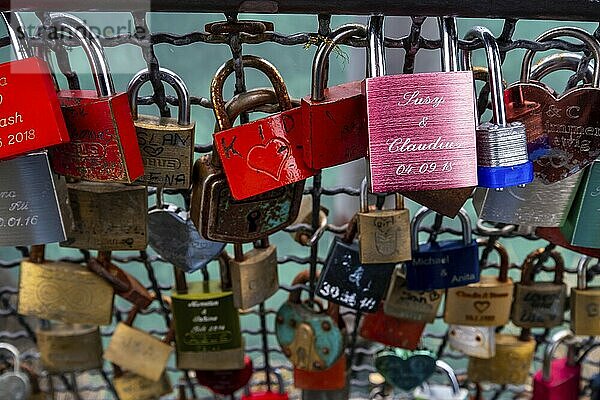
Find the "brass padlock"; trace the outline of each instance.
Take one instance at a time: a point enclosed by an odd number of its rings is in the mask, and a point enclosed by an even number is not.
[[[509,261],[508,251],[498,242],[494,241],[494,248],[500,255],[500,276],[481,275],[479,282],[460,287],[451,288],[447,289],[444,317],[445,322],[449,324],[480,326],[498,326],[506,324],[509,320],[514,286],[512,279],[508,277]],[[487,240],[478,239],[478,246],[487,246]]]
[[[170,355],[172,351],[172,347],[150,334],[132,326],[134,321],[140,310],[141,309],[135,305],[129,313],[126,322],[119,322],[113,334],[110,342],[104,353],[103,358],[132,373],[153,381],[158,381],[165,370]],[[168,303],[170,299],[166,299]]]
[[[235,257],[226,262],[229,266],[231,287],[233,292],[234,305],[236,308],[247,309],[264,302],[279,290],[279,283],[277,257],[276,246],[269,244],[268,239],[262,239],[258,247],[254,247],[250,252],[243,253],[242,244],[234,244]]]
[[[113,382],[114,388],[120,400],[154,400],[169,394],[173,391],[170,380],[166,372],[161,375],[159,381],[153,381],[128,371],[124,372],[117,366],[113,364],[114,375]]]
[[[158,73],[161,80],[172,86],[176,93],[179,100],[179,111],[177,119],[144,115],[138,115],[137,106],[137,96],[142,85],[150,80],[150,74],[148,69],[140,70],[130,82],[127,90],[144,166],[144,175],[136,180],[136,183],[153,186],[175,189],[188,189],[191,185],[191,175],[195,137],[195,122],[190,122],[191,106],[189,91],[183,80],[176,73],[164,68],[160,68]]]
[[[593,336],[600,335],[600,288],[588,289],[587,280],[587,272],[592,260],[590,257],[582,256],[579,261],[577,269],[577,288],[571,288],[571,297],[570,301],[571,307],[571,328],[575,335],[586,336]]]
[[[103,362],[102,357],[102,343],[99,328],[95,326],[75,324],[75,325],[53,322],[42,321],[40,327],[36,330],[37,344],[40,354],[40,359],[43,367],[49,374],[59,374],[80,371],[102,369]]]
[[[292,225],[303,224],[311,225],[313,216],[313,197],[310,195],[303,196],[297,218]],[[290,232],[290,234],[294,240],[304,246],[310,246],[311,232],[310,230],[301,229],[294,232]],[[327,224],[327,218],[329,214],[329,210],[325,206],[320,206],[318,221],[319,228],[324,228]]]
[[[362,264],[396,263],[412,259],[411,250],[411,235],[409,210],[404,207],[404,198],[399,194],[395,193],[395,210],[383,210],[369,211],[368,200],[367,178],[363,178],[360,189],[360,210],[358,214],[358,223],[360,258]]]
[[[148,244],[147,233],[147,190],[145,186],[138,186],[108,183],[80,182],[67,184],[71,209],[73,213],[74,227],[67,240],[60,246],[84,249],[107,250],[144,250]]]
[[[555,263],[554,282],[534,282],[535,268],[535,263],[545,252],[545,248],[540,248],[527,256],[522,268],[521,282],[515,284],[514,299],[511,318],[514,324],[520,327],[527,328],[540,327],[551,328],[562,324],[565,310],[566,286],[563,281],[564,263],[562,255],[557,251],[552,251],[548,253]]]
[[[56,261],[52,262],[44,261],[44,245],[36,245],[31,248],[29,260],[22,260],[20,271],[18,313],[33,316],[44,319],[55,320],[67,323],[99,325],[107,325],[111,323],[114,294],[113,288],[101,278],[82,265],[70,262]]]
[[[469,358],[468,368],[467,372],[469,379],[474,382],[489,382],[497,384],[509,384],[518,385],[525,384],[529,377],[529,372],[535,352],[536,342],[531,336],[528,328],[524,328],[521,332],[520,336],[516,336],[503,334],[496,334],[495,340],[496,344],[496,351],[495,356],[487,359],[472,357]]]
[[[392,275],[392,279],[383,307],[385,314],[398,318],[425,322],[429,323],[433,323],[443,296],[443,291],[439,290],[429,291],[412,291],[407,289],[405,276],[398,265]]]

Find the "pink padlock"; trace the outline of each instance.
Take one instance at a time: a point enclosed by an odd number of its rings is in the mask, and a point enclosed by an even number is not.
[[[469,71],[458,72],[457,38],[454,24],[440,24],[440,29],[447,40],[443,40],[444,70],[449,72],[393,75],[385,76],[385,66],[383,16],[370,16],[368,31],[368,76],[363,85],[363,91],[366,96],[369,144],[369,170],[372,192],[379,193],[432,190],[476,186],[477,178],[473,73]]]
[[[284,379],[279,370],[275,369],[270,371],[266,371],[267,374],[271,374],[277,377],[278,385],[278,391],[274,392],[270,388],[266,391],[256,392],[251,392],[250,388],[246,386],[244,393],[241,397],[241,400],[289,400],[289,397],[285,390]]]
[[[533,381],[533,395],[532,400],[575,400],[579,399],[580,389],[581,364],[577,363],[574,348],[570,343],[567,358],[553,359],[553,355],[559,345],[563,342],[573,340],[574,336],[572,332],[568,330],[562,330],[553,335],[551,341],[546,347],[544,353],[543,366],[542,370],[536,372]]]

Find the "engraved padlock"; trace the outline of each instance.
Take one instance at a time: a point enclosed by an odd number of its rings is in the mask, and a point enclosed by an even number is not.
[[[158,381],[154,381],[135,374],[128,371],[123,371],[118,366],[113,364],[114,376],[113,381],[114,388],[120,400],[153,400],[172,393],[173,389],[167,372],[163,373]]]
[[[582,256],[578,262],[577,271],[577,288],[571,288],[570,308],[571,306],[571,328],[575,335],[586,336],[591,336],[600,335],[600,288],[588,288],[587,279],[588,270],[592,260],[590,257]]]
[[[190,95],[186,84],[176,73],[161,67],[158,72],[160,80],[169,84],[176,92],[179,102],[178,119],[145,115],[139,115],[137,108],[137,96],[142,85],[150,80],[150,74],[148,69],[141,70],[133,77],[127,88],[132,114],[137,133],[137,138],[144,165],[144,175],[136,180],[136,183],[172,189],[189,189],[191,185],[191,175],[193,160],[195,136],[195,122],[190,121],[191,109]]]
[[[102,340],[98,326],[75,324],[68,324],[42,320],[36,332],[37,344],[43,369],[51,374],[60,374],[80,371],[101,370],[103,365],[102,352]]]
[[[410,215],[409,210],[404,207],[404,198],[399,194],[395,193],[395,210],[379,210],[369,211],[367,184],[367,178],[363,178],[360,188],[360,211],[357,216],[360,257],[361,264],[372,264],[397,263],[411,259]]]
[[[554,273],[554,278],[552,282],[534,282],[537,261],[546,253],[545,248],[540,248],[527,256],[522,268],[521,282],[515,284],[514,297],[511,319],[516,326],[528,328],[539,327],[551,328],[562,324],[565,310],[566,294],[566,286],[563,281],[564,269],[564,259],[558,251],[554,250],[548,254],[555,262]]]
[[[62,175],[93,181],[130,183],[143,174],[143,164],[126,93],[117,93],[115,89],[103,48],[98,37],[81,19],[67,13],[50,13],[50,23],[61,32],[67,33],[75,40],[81,44],[91,65],[96,91],[88,90],[60,90],[58,94],[71,142],[50,148],[51,163],[54,171]]]
[[[422,207],[415,215],[411,223],[412,247],[412,260],[406,263],[406,276],[408,290],[428,290],[451,288],[477,282],[480,277],[477,243],[473,238],[470,218],[463,208],[458,214],[462,229],[462,240],[431,241],[424,244],[419,244],[418,239],[421,224],[426,216],[434,211]]]
[[[507,122],[502,83],[502,69],[500,53],[496,40],[492,33],[485,27],[477,26],[468,31],[464,40],[480,39],[486,51],[493,117],[491,122],[481,123],[477,128],[477,163],[478,187],[501,189],[530,183],[533,179],[533,163],[528,159],[527,138],[525,126],[522,122]],[[463,51],[463,62],[466,68],[471,69],[471,51]]]
[[[13,370],[0,374],[0,399],[23,400],[27,400],[31,393],[31,383],[27,374],[21,371],[20,364],[20,354],[17,348],[11,344],[7,343],[0,343],[0,350],[11,353],[13,364]]]
[[[352,161],[366,156],[368,147],[366,125],[365,98],[362,92],[362,82],[356,81],[330,87],[327,87],[330,53],[343,41],[351,37],[365,37],[366,33],[364,25],[356,24],[347,24],[339,27],[331,33],[330,37],[321,43],[316,52],[313,61],[311,95],[302,98],[302,115],[304,127],[303,134],[303,145],[304,159],[309,167],[318,170]]]
[[[296,219],[300,206],[304,185],[303,181],[242,201],[234,200],[224,175],[219,165],[218,155],[214,153],[199,158],[194,165],[191,218],[204,237],[210,240],[226,242],[251,242],[276,232],[288,226]],[[256,89],[236,96],[225,106],[222,101],[217,104],[223,104],[223,110],[216,110],[217,120],[216,130],[226,129],[231,126],[239,114],[256,109],[263,105],[277,103],[278,99],[270,89]],[[213,82],[213,86],[223,85],[226,76],[220,76],[220,80]],[[222,93],[222,88],[212,93]],[[277,92],[281,94],[280,88],[276,85]]]
[[[508,270],[510,265],[508,253],[499,242],[495,241],[492,248],[500,254],[500,271],[499,276],[487,275],[481,275],[479,282],[470,284],[466,286],[449,288],[446,294],[444,321],[449,324],[480,326],[498,326],[506,324],[509,320],[513,295],[513,281],[508,275]],[[487,240],[478,239],[478,246],[487,246]]]
[[[546,344],[544,352],[542,369],[536,372],[533,377],[533,393],[532,400],[576,400],[580,398],[581,364],[577,362],[574,339],[573,333],[568,330],[562,330],[554,334],[551,339],[550,343]],[[555,353],[559,345],[567,341],[568,349],[567,357],[561,358],[553,359]]]
[[[395,75],[385,77],[385,58],[382,14],[370,17],[368,27],[368,48],[367,55],[368,77],[362,87],[366,97],[369,144],[368,167],[372,193],[386,193],[404,190],[430,190],[473,186],[477,184],[476,167],[476,151],[474,117],[473,76],[470,71]]]
[[[67,323],[101,325],[107,325],[111,323],[114,294],[113,288],[101,278],[80,264],[63,261],[44,261],[44,246],[32,246],[30,253],[30,258],[22,261],[20,269],[18,313],[45,319],[61,321]]]
[[[478,326],[456,325],[451,324],[448,328],[448,344],[455,350],[459,351],[468,356],[480,358],[492,358],[495,354],[495,326]]]

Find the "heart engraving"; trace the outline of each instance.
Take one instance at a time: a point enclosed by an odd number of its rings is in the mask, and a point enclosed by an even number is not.
[[[491,306],[491,302],[489,301],[475,301],[473,304],[475,309],[480,313],[482,313],[486,311]]]
[[[534,163],[535,176],[547,184],[556,182],[574,174],[595,160],[600,154],[600,113],[595,111],[600,104],[600,90],[589,86],[572,89],[559,96],[543,84],[536,82],[514,84],[506,90],[506,97],[510,103],[507,109],[508,122],[519,120],[526,125],[530,158]],[[540,107],[525,106],[536,102]],[[524,106],[532,111],[523,112]]]
[[[145,145],[147,146],[143,146],[143,151],[147,154],[151,156],[156,157],[163,153],[164,149],[165,148],[161,146],[155,147],[157,146]]]
[[[379,372],[383,375],[387,382],[404,391],[409,391],[419,386],[429,378],[436,371],[436,361],[432,352],[425,350],[421,350],[411,351],[403,349],[385,349],[377,353],[375,361],[375,366]]]
[[[265,174],[278,181],[280,180],[281,173],[290,154],[290,145],[284,140],[280,138],[273,138],[268,140],[265,144],[257,144],[250,149],[247,155],[247,165],[252,169]]]

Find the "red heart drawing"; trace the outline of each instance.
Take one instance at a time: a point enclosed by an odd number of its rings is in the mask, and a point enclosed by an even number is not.
[[[288,142],[280,138],[273,138],[268,140],[265,144],[258,144],[252,147],[249,151],[246,159],[248,167],[269,176],[275,180],[279,181],[281,173],[290,154],[290,146]]]
[[[246,385],[249,381],[253,373],[253,363],[249,356],[244,356],[244,368],[240,370],[226,370],[216,371],[200,370],[196,371],[196,376],[197,380],[200,384],[209,388],[215,393],[225,395],[231,395]]]
[[[600,89],[588,86],[572,89],[561,95],[556,95],[553,90],[538,82],[514,84],[506,90],[505,97],[508,101],[507,116],[509,122],[519,120],[525,124],[527,132],[530,157],[534,162],[535,176],[547,184],[556,182],[574,174],[595,160],[600,154],[600,113],[596,112],[600,104]],[[540,103],[541,107],[530,107],[531,112],[524,112],[520,104],[527,105],[532,103]]]

